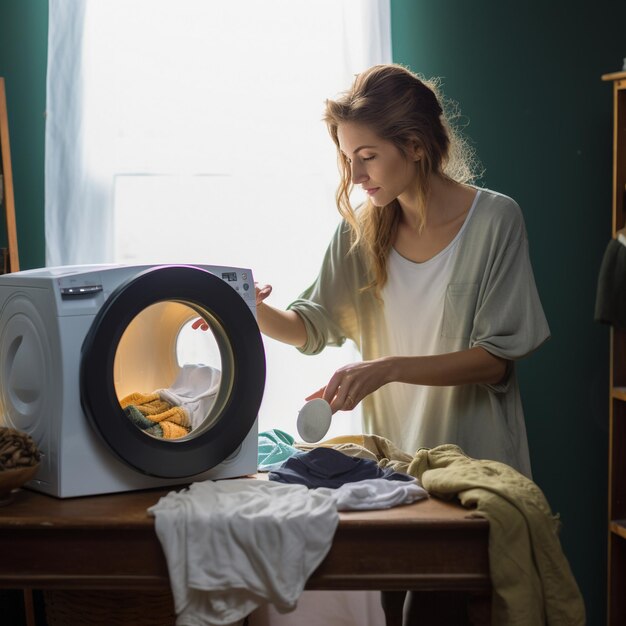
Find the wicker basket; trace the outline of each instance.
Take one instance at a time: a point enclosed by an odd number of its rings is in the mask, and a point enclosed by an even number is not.
[[[79,591],[53,590],[43,592],[47,626],[175,626],[175,614],[171,594],[167,591],[117,591],[113,590],[95,591]]]

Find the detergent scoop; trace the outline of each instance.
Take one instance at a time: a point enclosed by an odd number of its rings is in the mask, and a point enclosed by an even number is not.
[[[297,431],[304,442],[313,443],[320,441],[326,434],[330,427],[332,415],[332,410],[328,402],[321,398],[317,398],[307,402],[299,412],[297,420]]]

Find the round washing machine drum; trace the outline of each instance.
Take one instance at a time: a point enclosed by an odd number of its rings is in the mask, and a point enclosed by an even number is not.
[[[262,399],[265,381],[265,358],[262,340],[255,317],[243,298],[228,284],[210,272],[193,266],[163,266],[146,270],[117,287],[111,294],[97,314],[83,343],[80,370],[80,391],[83,410],[105,443],[128,465],[148,475],[166,478],[184,478],[205,472],[228,458],[238,447],[254,425]],[[149,307],[166,302],[180,303],[204,318],[213,331],[221,353],[224,372],[220,386],[220,397],[209,425],[194,430],[190,435],[175,439],[164,439],[148,435],[131,421],[120,403],[114,377],[116,354],[125,330]]]

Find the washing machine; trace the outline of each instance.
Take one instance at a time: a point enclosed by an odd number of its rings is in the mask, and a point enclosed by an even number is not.
[[[257,417],[265,385],[265,354],[257,323],[253,277],[250,269],[205,265],[90,265],[29,270],[0,276],[0,423],[30,434],[41,452],[40,470],[27,487],[62,498],[179,485],[201,480],[231,478],[256,472],[258,446]]]

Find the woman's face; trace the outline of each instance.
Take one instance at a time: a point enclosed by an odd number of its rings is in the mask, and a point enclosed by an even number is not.
[[[409,203],[417,194],[418,177],[415,162],[388,140],[383,139],[364,125],[352,122],[338,124],[337,132],[340,149],[350,162],[353,185],[360,185],[375,206],[384,206],[396,199]]]

